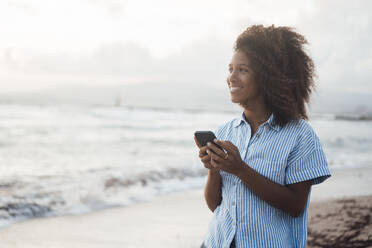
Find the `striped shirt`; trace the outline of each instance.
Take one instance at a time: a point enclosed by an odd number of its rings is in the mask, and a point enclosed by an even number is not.
[[[311,180],[315,184],[320,183],[330,176],[326,158],[317,135],[308,122],[302,119],[298,121],[293,121],[282,127],[274,123],[273,113],[266,122],[260,125],[256,133],[251,138],[251,127],[242,114],[239,118],[234,119],[219,127],[215,133],[218,139],[231,141],[239,150],[242,160],[256,171],[267,178],[281,185],[286,185]],[[236,248],[261,247],[286,247],[306,247],[308,208],[310,193],[303,213],[295,218],[265,202],[253,192],[236,176],[220,170],[222,181],[222,202],[215,210],[203,245],[209,248],[228,248],[234,238]]]

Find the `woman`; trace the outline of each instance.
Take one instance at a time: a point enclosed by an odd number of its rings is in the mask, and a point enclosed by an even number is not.
[[[303,45],[307,43],[306,39],[289,27],[280,27],[255,25],[248,28],[237,38],[232,59],[229,65],[229,74],[227,80],[232,102],[236,103],[244,108],[242,115],[217,128],[215,143],[222,147],[224,152],[211,143],[203,147],[195,140],[200,149],[199,156],[205,167],[209,169],[204,195],[207,205],[214,214],[202,247],[287,247],[306,247],[308,208],[311,186],[320,183],[330,176],[326,159],[318,138],[309,123],[305,105],[309,100],[313,88],[314,66],[312,59],[304,51]]]

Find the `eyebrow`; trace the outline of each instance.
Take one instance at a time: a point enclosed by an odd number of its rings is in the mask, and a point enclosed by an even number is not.
[[[245,66],[249,67],[249,65],[247,64],[236,64],[239,66]],[[228,67],[232,66],[231,62],[228,66],[230,66]]]

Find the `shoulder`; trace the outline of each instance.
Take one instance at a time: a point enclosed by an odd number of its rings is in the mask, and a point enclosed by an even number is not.
[[[283,127],[284,131],[291,132],[295,132],[299,134],[310,133],[308,132],[313,132],[313,129],[309,122],[303,119],[298,119],[300,120],[294,120],[288,123]]]
[[[305,150],[310,152],[311,151],[322,149],[321,144],[319,138],[313,128],[309,122],[303,119],[301,119],[296,121],[292,121],[282,128],[282,131],[285,136],[291,136],[295,139],[293,139],[294,143],[294,149],[297,150]]]

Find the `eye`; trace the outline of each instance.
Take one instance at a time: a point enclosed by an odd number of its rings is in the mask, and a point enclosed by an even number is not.
[[[228,71],[231,73],[233,69],[230,67],[229,66]]]
[[[243,72],[249,72],[248,69],[242,68],[240,68],[240,71]]]

